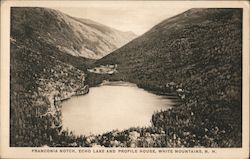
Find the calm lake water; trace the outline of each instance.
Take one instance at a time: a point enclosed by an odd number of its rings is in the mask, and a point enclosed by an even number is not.
[[[74,132],[77,135],[82,134],[86,135],[95,134],[99,134],[114,130],[115,129],[121,130],[129,128],[138,126],[143,127],[151,125],[150,121],[153,113],[158,110],[165,110],[171,107],[175,103],[170,99],[165,96],[156,95],[135,86],[135,85],[123,82],[114,82],[107,85],[103,85],[98,87],[92,87],[87,95],[80,96],[74,97],[62,103],[62,113],[63,125],[64,129],[67,129]]]

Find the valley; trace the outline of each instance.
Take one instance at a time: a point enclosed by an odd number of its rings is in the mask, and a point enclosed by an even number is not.
[[[17,147],[21,146],[36,147],[45,146],[62,147],[91,147],[95,146],[114,147],[242,147],[242,96],[242,9],[192,9],[174,17],[165,20],[137,38],[127,43],[123,42],[124,46],[118,45],[112,48],[108,45],[109,49],[94,55],[88,51],[80,51],[83,44],[100,51],[101,45],[92,46],[94,43],[78,39],[78,35],[66,36],[73,32],[71,23],[81,23],[79,26],[90,25],[94,28],[97,24],[91,21],[86,21],[66,16],[52,10],[47,11],[37,7],[32,14],[39,12],[37,17],[43,25],[51,22],[43,22],[42,16],[56,18],[51,25],[55,26],[61,25],[52,29],[46,29],[59,34],[45,33],[46,26],[31,25],[33,19],[18,21],[20,15],[24,19],[29,13],[28,9],[13,9],[11,37],[11,76],[10,95],[11,101],[10,146]],[[86,136],[82,135],[76,135],[72,132],[62,129],[61,112],[62,101],[76,95],[88,93],[89,87],[100,85],[104,81],[119,81],[132,83],[143,89],[158,95],[169,95],[179,100],[179,104],[170,109],[158,111],[152,114],[150,127],[132,127],[122,131],[114,130],[103,134]],[[93,32],[89,31],[91,37],[99,37]],[[105,26],[98,32],[108,32]],[[23,31],[22,27],[26,28],[33,27]],[[68,44],[70,40],[74,45]]]

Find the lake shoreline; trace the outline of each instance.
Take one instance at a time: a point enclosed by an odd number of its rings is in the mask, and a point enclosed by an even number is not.
[[[62,110],[66,111],[65,114],[63,112],[61,113],[65,115],[63,120],[65,120],[64,127],[66,123],[66,128],[70,128],[70,130],[74,132],[74,131],[79,133],[75,133],[80,135],[79,130],[83,129],[80,127],[73,128],[73,124],[69,123],[85,123],[84,117],[85,118],[90,115],[81,112],[89,112],[88,110],[84,110],[89,107],[91,111],[94,111],[92,116],[101,110],[104,109],[101,114],[97,115],[93,121],[97,120],[103,113],[108,114],[109,112],[105,113],[105,109],[115,111],[117,117],[117,113],[120,113],[119,117],[124,115],[125,112],[118,111],[124,107],[131,106],[136,106],[137,109],[141,107],[142,111],[146,108],[145,114],[147,117],[145,118],[143,113],[136,114],[132,115],[130,119],[139,118],[143,119],[138,126],[136,121],[134,122],[130,121],[128,125],[124,127],[118,124],[116,127],[116,122],[111,122],[115,120],[112,120],[106,123],[113,123],[114,125],[109,128],[105,128],[106,132],[112,131],[116,129],[122,130],[123,129],[128,129],[129,127],[148,126],[152,125],[149,123],[145,125],[141,123],[143,123],[144,119],[149,118],[146,120],[151,120],[152,116],[155,111],[166,110],[178,104],[175,100],[171,98],[170,100],[168,96],[153,94],[153,93],[142,88],[137,87],[135,84],[129,82],[119,81],[104,81],[104,82],[94,87],[90,87],[90,94],[87,94],[87,96],[72,96],[71,101],[68,100],[62,103]],[[87,125],[87,120],[85,125],[83,131],[86,131],[86,127],[95,127],[99,122],[91,126]],[[124,100],[128,102],[125,103],[122,102],[116,104],[118,98],[120,101]],[[75,118],[74,120],[74,116],[82,116],[82,119]],[[148,109],[152,109],[150,114],[146,113]],[[102,103],[102,107],[97,106],[101,103],[97,101],[103,101]],[[68,115],[67,111],[71,113],[75,111],[75,114]],[[112,118],[113,114],[107,118],[105,120]],[[97,107],[100,108],[95,111],[93,110]],[[97,92],[101,92],[98,96]],[[137,96],[137,99],[132,99]],[[133,110],[132,112],[128,114],[133,114]],[[105,105],[108,101],[109,104]],[[153,104],[155,102],[160,102],[158,103]],[[113,102],[113,98],[116,99]],[[134,100],[137,103],[133,103]],[[119,106],[119,109],[115,108]],[[81,113],[83,115],[77,115]],[[82,133],[85,135],[87,133]],[[102,134],[101,132],[97,134]],[[87,101],[91,101],[90,103]],[[145,98],[145,100],[142,99]],[[92,106],[89,105],[92,104]]]
[[[144,139],[146,143],[146,141],[150,140],[149,147],[157,147],[157,145],[161,147],[179,147],[183,146],[188,147],[192,147],[200,144],[197,142],[203,142],[199,145],[207,145],[210,147],[217,147],[217,142],[214,141],[212,135],[209,135],[209,137],[204,136],[203,135],[201,139],[197,138],[196,131],[204,131],[207,129],[218,129],[218,127],[212,125],[211,128],[205,125],[197,124],[196,118],[199,117],[197,110],[192,107],[194,100],[188,96],[188,92],[185,94],[185,92],[178,92],[177,90],[181,88],[174,88],[179,99],[182,103],[172,109],[166,110],[161,111],[153,113],[151,117],[152,119],[152,125],[146,128],[144,127],[131,127],[127,129],[119,131],[114,129],[106,133],[95,135],[84,136],[84,145],[88,147],[97,146],[97,145],[107,147],[148,147],[144,144]],[[195,142],[186,142],[187,137],[189,141],[194,139]],[[152,91],[152,89],[142,88],[147,91]],[[220,133],[226,131],[224,130],[219,130]],[[161,92],[156,88],[155,92]],[[183,95],[186,95],[184,99],[181,98]],[[183,119],[179,118],[179,116],[182,116]],[[164,136],[164,140],[160,139]],[[138,141],[143,141],[142,144]],[[186,130],[188,127],[189,131]],[[135,139],[134,135],[137,136]],[[92,86],[90,88],[98,85]],[[217,133],[216,131],[212,133]],[[77,135],[72,134],[73,136]],[[206,132],[203,133],[207,134]]]

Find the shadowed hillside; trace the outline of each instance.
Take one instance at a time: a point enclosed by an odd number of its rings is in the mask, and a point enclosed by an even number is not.
[[[132,82],[145,89],[157,91],[173,91],[177,90],[182,92],[181,98],[184,103],[169,114],[170,111],[160,112],[152,117],[153,124],[156,128],[160,128],[171,134],[166,135],[173,141],[173,133],[175,137],[181,139],[173,145],[184,146],[198,145],[212,147],[223,146],[221,147],[241,146],[241,135],[242,95],[241,97],[242,85],[242,9],[191,9],[181,14],[166,20],[157,25],[143,35],[132,41],[126,45],[96,62],[96,65],[117,64],[117,68],[118,74],[112,76],[112,80],[123,80]],[[185,131],[193,135],[193,137],[185,136]],[[168,128],[175,128],[172,132]],[[193,143],[188,143],[187,140],[193,141]],[[183,124],[187,119],[189,123]]]
[[[97,61],[88,58],[99,58],[122,45],[123,33],[86,19],[73,18],[55,10],[40,8],[12,8],[11,12],[10,85],[10,146],[30,147],[49,146],[65,146],[86,147],[99,145],[109,147],[242,147],[242,122],[241,118],[242,112],[242,100],[242,9],[193,9],[162,22],[144,34],[119,49]],[[167,111],[156,112],[151,119],[152,125],[145,128],[131,128],[122,131],[114,130],[101,135],[81,136],[76,136],[71,132],[62,129],[61,114],[61,101],[76,95],[88,94],[88,85],[95,85],[105,79],[110,80],[121,80],[134,83],[143,88],[158,94],[175,94],[179,97],[181,104]],[[88,69],[95,72],[95,68],[106,68],[110,74],[87,73],[87,66],[91,65],[100,66]]]
[[[77,139],[80,145],[85,146],[85,138],[82,136],[77,137],[66,130],[62,130],[61,115],[61,101],[68,99],[72,96],[77,95],[82,95],[88,93],[88,86],[86,82],[86,65],[92,64],[95,60],[90,58],[99,58],[107,54],[111,51],[124,44],[134,37],[134,34],[121,32],[90,20],[74,18],[64,14],[58,11],[46,8],[37,8],[13,7],[11,11],[10,53],[10,146],[40,146],[44,145],[53,146],[74,146]]]
[[[70,145],[72,138],[67,131],[63,130],[62,131],[60,105],[60,101],[69,98],[73,95],[82,90],[86,84],[85,81],[86,74],[82,71],[53,57],[42,52],[35,51],[23,45],[18,44],[11,40],[10,69],[10,146],[33,147],[48,145],[52,146],[57,144],[64,145]],[[79,140],[83,141],[84,137],[78,137]]]

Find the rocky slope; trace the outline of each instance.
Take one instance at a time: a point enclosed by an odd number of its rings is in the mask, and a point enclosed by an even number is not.
[[[160,112],[153,116],[153,129],[162,130],[166,133],[166,139],[164,144],[161,140],[156,142],[159,145],[181,146],[232,147],[237,147],[241,146],[241,129],[242,99],[241,95],[242,87],[242,9],[191,9],[181,14],[166,20],[157,25],[143,35],[132,41],[119,49],[96,62],[96,66],[100,65],[117,64],[117,74],[110,77],[114,80],[123,80],[135,83],[139,86],[149,90],[162,91],[180,91],[183,103],[181,106],[170,111]]]
[[[72,17],[63,13],[59,11],[47,8],[13,7],[11,10],[11,28],[12,36],[15,40],[16,38],[35,37],[39,41],[43,41],[52,46],[54,46],[63,52],[67,53],[74,56],[83,57],[92,59],[96,59],[100,58],[104,56],[125,44],[134,38],[136,36],[131,32],[122,32],[117,30],[98,23],[88,19],[84,19]]]

